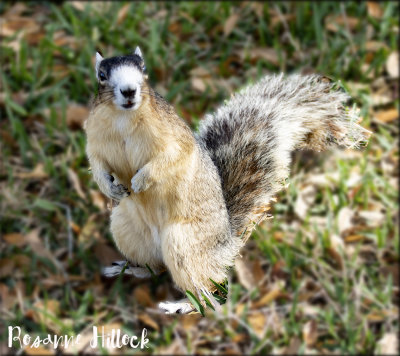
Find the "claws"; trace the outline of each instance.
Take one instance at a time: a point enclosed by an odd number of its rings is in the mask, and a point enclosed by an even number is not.
[[[163,310],[167,314],[185,314],[189,313],[194,310],[194,308],[190,303],[185,301],[175,302],[170,302],[166,301],[168,302],[160,302],[158,305],[159,308]]]
[[[114,277],[120,275],[125,266],[125,265],[127,261],[114,261],[111,266],[105,267],[102,269],[102,273],[104,276],[109,278]],[[130,275],[134,277],[142,279],[151,278],[151,273],[147,268],[143,267],[134,267],[129,264],[128,265],[124,271],[125,276],[126,275]]]
[[[114,200],[118,201],[118,202],[124,198],[130,195],[130,193],[128,190],[128,188],[121,184],[115,185],[117,184],[114,184],[115,179],[112,175],[108,173],[104,173],[104,175],[108,183],[109,191],[109,196]]]

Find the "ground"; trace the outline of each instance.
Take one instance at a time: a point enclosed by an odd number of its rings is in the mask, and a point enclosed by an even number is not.
[[[0,261],[1,331],[1,353],[12,353],[7,346],[7,326],[21,326],[22,331],[35,335],[60,334],[83,335],[77,351],[96,352],[82,341],[90,339],[91,327],[122,328],[124,332],[137,335],[147,327],[150,353],[339,353],[395,353],[397,347],[399,290],[398,279],[399,245],[398,222],[398,6],[396,2],[346,2],[208,3],[80,2],[57,3],[0,3],[1,29],[0,145],[3,159],[0,164],[1,257]],[[100,277],[101,267],[121,258],[110,236],[108,203],[92,180],[85,154],[85,137],[81,126],[88,115],[88,104],[95,91],[94,56],[97,48],[106,56],[130,53],[138,44],[142,50],[151,82],[194,129],[205,113],[212,111],[236,90],[268,73],[320,73],[340,82],[354,99],[348,104],[360,107],[363,126],[374,132],[368,146],[357,150],[337,150],[318,155],[307,152],[296,153],[288,188],[279,195],[271,210],[273,217],[256,229],[228,281],[229,294],[220,314],[206,308],[204,318],[199,313],[183,316],[161,315],[156,306],[159,301],[180,298],[167,273],[144,281],[125,276],[114,279]],[[53,352],[42,347],[38,349],[25,348],[26,354]],[[139,350],[125,347],[124,352],[133,353]]]

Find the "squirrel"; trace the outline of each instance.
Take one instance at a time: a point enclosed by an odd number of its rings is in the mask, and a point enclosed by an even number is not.
[[[171,105],[149,85],[143,56],[138,46],[133,54],[105,58],[97,51],[95,69],[99,88],[85,126],[87,141],[86,151],[94,179],[103,193],[119,203],[112,211],[110,229],[116,245],[127,260],[141,267],[132,267],[132,275],[146,275],[145,265],[156,271],[168,269],[176,286],[182,290],[209,296],[215,288],[211,280],[219,283],[223,281],[256,222],[263,220],[269,203],[282,188],[289,174],[292,150],[305,148],[320,151],[334,145],[353,147],[367,141],[370,132],[358,125],[358,114],[343,106],[349,96],[319,75],[270,75],[236,93],[229,101],[202,120],[196,133],[179,117]],[[185,307],[178,307],[172,311],[190,311]],[[121,272],[121,264],[116,263],[115,268]]]

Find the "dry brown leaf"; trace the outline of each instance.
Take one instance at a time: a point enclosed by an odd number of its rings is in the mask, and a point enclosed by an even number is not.
[[[308,347],[312,347],[316,342],[318,338],[317,322],[313,319],[307,322],[303,327],[302,331],[303,339],[305,343]]]
[[[234,13],[227,19],[224,25],[224,36],[227,37],[229,36],[235,27],[240,17],[237,13]]]
[[[127,4],[121,7],[118,12],[117,18],[116,22],[118,26],[119,25],[124,22],[128,14],[129,9],[131,5],[132,4],[128,3]]]
[[[19,31],[23,31],[24,34],[32,33],[36,32],[40,30],[40,25],[32,18],[28,17],[12,16],[14,17],[5,18],[3,17],[0,21],[1,31],[1,35],[5,37],[12,36]]]
[[[274,288],[262,297],[259,300],[252,303],[252,309],[257,309],[266,306],[278,298],[281,294],[281,289],[278,287],[276,287]]]
[[[386,48],[387,50],[388,46],[383,42],[377,41],[367,41],[365,45],[365,49],[368,51],[375,52],[383,48]],[[372,58],[368,58],[367,61],[369,64],[372,60]]]
[[[1,259],[0,260],[0,278],[6,277],[13,274],[13,273],[15,269],[15,261],[11,258],[3,258]]]
[[[89,109],[85,106],[77,104],[72,104],[68,106],[66,114],[66,122],[69,128],[72,129],[79,129],[83,128],[84,123],[88,117],[89,115]]]
[[[352,243],[362,241],[366,238],[362,235],[356,234],[354,235],[350,235],[345,237],[344,240],[347,243]]]
[[[200,314],[183,314],[180,319],[181,319],[182,325],[185,330],[189,330],[193,328],[198,326],[198,324],[201,319],[202,318]]]
[[[254,12],[258,18],[262,18],[263,16],[264,8],[264,4],[259,2],[251,2],[250,5],[250,7]]]
[[[71,1],[70,4],[76,9],[80,11],[84,11],[85,7],[86,6],[84,5],[88,3],[85,1]]]
[[[135,302],[137,302],[141,305],[145,307],[152,307],[154,306],[154,302],[152,299],[148,285],[141,285],[137,287],[136,287],[133,294]]]
[[[399,348],[399,341],[398,336],[397,334],[392,332],[393,333],[385,333],[382,338],[378,341],[377,346],[375,352],[375,354],[380,355],[394,355],[398,354]]]
[[[78,242],[81,243],[89,243],[94,241],[94,240],[98,238],[98,233],[97,228],[98,224],[95,220],[95,215],[91,215],[85,224],[81,229],[80,233],[78,236]]]
[[[260,312],[249,314],[247,319],[249,324],[256,335],[261,339],[264,335],[266,322],[266,318],[264,314]]]
[[[20,233],[11,233],[3,235],[4,242],[5,240],[8,244],[17,246],[18,247],[24,246],[26,243],[25,236]]]
[[[359,22],[360,24],[360,19],[355,17],[346,16],[340,15],[331,15],[326,17],[325,22],[325,28],[330,31],[335,32],[339,31],[341,27],[342,28],[347,29],[347,26],[351,32],[353,30],[358,26]]]
[[[339,231],[342,236],[345,232],[353,227],[353,218],[355,214],[353,210],[348,207],[344,207],[339,211],[337,219]]]
[[[28,244],[35,253],[36,254],[51,260],[51,261],[55,262],[55,259],[53,254],[44,246],[42,241],[39,236],[40,229],[37,229],[39,228],[31,230],[26,236],[25,234],[25,238]],[[57,263],[54,264],[57,266]]]
[[[10,310],[14,305],[17,301],[15,290],[15,288],[12,292],[9,287],[6,284],[0,283],[0,291],[1,303],[1,307],[7,310]]]
[[[49,299],[45,301],[41,300],[34,304],[34,310],[28,311],[28,315],[38,324],[42,324],[52,331],[58,334],[61,330],[61,326],[53,320],[58,318],[60,310],[60,305],[59,301],[53,299]]]
[[[204,78],[205,77],[210,78],[211,76],[211,72],[203,67],[196,67],[190,71],[190,76],[193,77],[200,77]]]
[[[142,322],[147,326],[157,331],[159,331],[159,325],[149,316],[150,315],[146,313],[142,313],[138,315],[138,319]]]
[[[44,356],[49,355],[53,355],[55,354],[55,350],[53,349],[49,349],[42,346],[34,347],[29,345],[24,348],[24,352],[28,355],[42,355]]]
[[[249,264],[250,263],[242,258],[244,257],[237,257],[235,261],[235,268],[240,284],[248,290],[252,289],[256,286],[256,282],[253,274],[250,268]]]
[[[399,117],[399,113],[397,109],[393,108],[392,109],[381,111],[380,111],[375,115],[377,120],[384,123],[391,122],[395,120]]]
[[[271,16],[271,20],[270,23],[272,28],[273,28],[278,24],[282,22],[286,22],[287,23],[295,19],[296,17],[296,15],[292,13],[288,14],[282,14],[278,15],[278,14]]]
[[[191,79],[191,84],[192,88],[200,92],[205,92],[205,91],[207,88],[205,83],[203,79],[196,77],[195,77]]]
[[[295,338],[291,339],[290,343],[285,349],[283,352],[284,355],[295,355],[299,354],[299,349],[302,343],[300,339],[297,337],[293,337]]]
[[[249,54],[251,62],[254,63],[259,60],[262,59],[266,60],[266,61],[271,63],[276,66],[280,65],[279,58],[277,51],[273,48],[265,48],[261,47],[259,48],[254,48],[250,50]],[[247,57],[242,53],[241,52],[241,58],[243,59]]]
[[[48,178],[48,174],[45,172],[43,163],[38,163],[32,171],[28,172],[26,172],[14,173],[14,176],[19,178],[26,179],[43,179]]]
[[[96,190],[90,189],[89,193],[93,204],[98,207],[101,211],[104,211],[106,209],[107,205],[107,199],[101,192]]]
[[[308,210],[314,202],[316,197],[317,192],[315,186],[311,185],[308,185],[299,191],[296,200],[294,208],[294,210],[297,216],[302,220],[306,218]]]
[[[339,270],[343,270],[343,261],[342,257],[337,251],[334,247],[328,247],[327,250],[328,255],[331,257],[336,266]]]
[[[96,242],[94,246],[94,253],[96,257],[101,263],[101,264],[106,266],[111,264],[111,263],[115,261],[123,260],[125,259],[116,249],[109,246],[105,243],[100,242]]]
[[[368,15],[369,15],[374,18],[379,19],[381,19],[383,15],[383,10],[381,6],[378,2],[368,1],[367,2],[367,7]]]
[[[399,78],[399,56],[398,52],[392,52],[388,57],[386,64],[386,69],[390,77],[395,78]]]
[[[79,197],[80,197],[85,200],[86,200],[86,196],[82,189],[81,184],[79,178],[77,174],[72,168],[68,168],[68,176],[72,185],[77,193]]]

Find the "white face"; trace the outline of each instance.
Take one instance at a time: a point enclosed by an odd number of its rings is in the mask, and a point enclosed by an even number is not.
[[[111,70],[109,81],[109,87],[113,89],[114,93],[114,98],[113,102],[116,106],[118,108],[122,110],[134,110],[138,109],[140,105],[142,100],[141,95],[141,86],[144,80],[143,75],[137,68],[133,66],[123,65]]]
[[[145,70],[143,58],[140,49],[137,47],[133,55],[128,56],[116,57],[105,59],[98,53],[96,53],[96,73],[99,83],[99,96],[101,102],[112,101],[117,108],[124,111],[135,110],[139,108],[142,101],[142,85],[145,79],[144,69]]]

